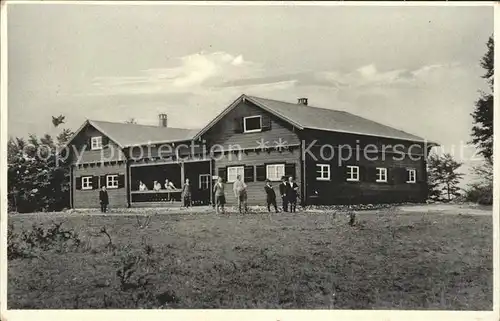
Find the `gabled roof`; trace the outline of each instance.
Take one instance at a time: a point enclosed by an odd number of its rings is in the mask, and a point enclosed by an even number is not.
[[[280,101],[249,96],[249,99],[272,110],[286,119],[290,119],[299,124],[302,128],[359,134],[400,139],[414,141],[425,141],[420,137],[392,127],[387,126],[353,114],[345,111],[336,110],[303,105],[301,104],[284,102]]]
[[[90,124],[114,141],[123,147],[137,146],[142,145],[160,143],[179,142],[192,140],[199,129],[192,129],[178,128],[155,126],[135,124],[101,121],[89,120]]]
[[[176,128],[134,124],[91,120],[87,120],[75,133],[65,146],[70,144],[77,135],[88,125],[93,126],[122,148],[151,144],[170,143],[194,140],[199,138],[242,101],[246,100],[289,123],[299,129],[308,129],[364,135],[418,142],[425,142],[431,145],[439,145],[434,142],[430,142],[420,137],[395,128],[384,125],[344,111],[316,107],[245,95],[243,94],[225,109],[201,130],[197,129]]]
[[[120,147],[123,148],[134,146],[140,146],[150,144],[167,143],[187,141],[192,140],[199,129],[192,129],[165,127],[145,125],[124,123],[101,121],[91,120],[87,120],[75,133],[72,138],[68,141],[67,146],[77,136],[79,132],[89,124],[97,129]]]
[[[231,110],[239,104],[242,100],[246,100],[276,116],[286,121],[299,129],[311,129],[325,131],[338,132],[374,136],[411,141],[422,142],[427,141],[420,137],[392,127],[387,126],[347,112],[331,109],[315,107],[252,96],[242,95],[228,107],[217,117],[198,133],[195,137],[196,139],[210,128]],[[427,142],[431,144],[436,143]]]

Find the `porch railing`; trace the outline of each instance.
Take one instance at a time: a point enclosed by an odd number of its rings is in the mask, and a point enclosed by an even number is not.
[[[161,190],[157,191],[153,190],[141,191],[131,191],[131,202],[169,202],[174,201],[178,202],[181,201],[181,195],[182,189],[173,189],[171,190]]]

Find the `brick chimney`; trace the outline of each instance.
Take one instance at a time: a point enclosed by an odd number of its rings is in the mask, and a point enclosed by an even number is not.
[[[301,104],[307,106],[308,104],[308,98],[298,98],[298,104]]]
[[[158,119],[159,117],[159,126],[162,127],[167,127],[167,115],[162,113],[163,114],[159,114]]]

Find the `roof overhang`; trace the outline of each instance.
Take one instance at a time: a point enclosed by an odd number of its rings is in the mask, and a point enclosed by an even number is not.
[[[423,143],[427,146],[441,146],[438,143],[430,141],[423,139],[413,139],[405,138],[394,136],[390,136],[373,134],[357,132],[353,131],[349,131],[334,129],[329,129],[313,127],[305,127],[305,129],[321,131],[334,132],[350,134],[356,135],[360,135],[374,137],[384,138],[411,142],[418,143]]]

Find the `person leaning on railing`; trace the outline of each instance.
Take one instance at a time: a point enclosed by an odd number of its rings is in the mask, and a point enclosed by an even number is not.
[[[139,183],[139,191],[147,191],[148,189],[146,185],[141,181]]]
[[[176,189],[175,185],[167,178],[165,181],[165,182],[164,186],[167,191],[172,191]],[[167,193],[167,200],[173,202],[173,198],[171,194],[172,193]]]

